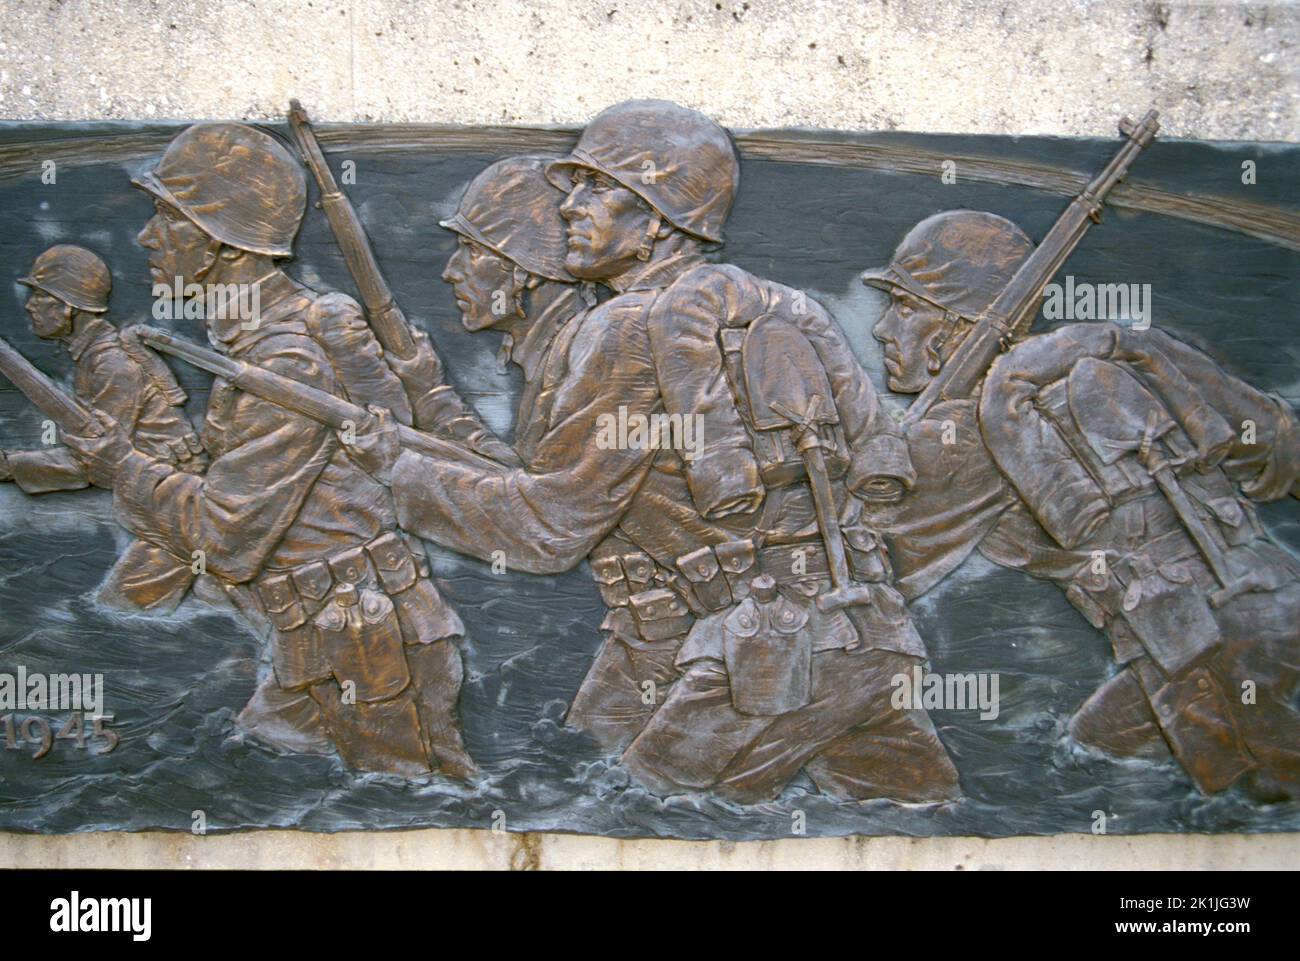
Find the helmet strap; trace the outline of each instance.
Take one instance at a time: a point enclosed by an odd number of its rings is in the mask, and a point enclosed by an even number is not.
[[[211,238],[205,250],[204,265],[195,273],[194,282],[201,283],[209,274],[219,261],[222,245],[221,241]]]
[[[63,319],[59,331],[53,339],[66,340],[72,339],[77,332],[76,327],[76,318],[78,311],[71,305],[64,302],[60,301],[63,313]]]
[[[658,211],[652,210],[650,221],[645,234],[635,255],[639,261],[645,262],[649,260],[659,231],[662,225],[662,218]]]
[[[939,332],[928,340],[925,346],[925,350],[927,357],[927,371],[932,375],[937,375],[941,368],[943,360],[941,355],[945,346],[951,342],[954,334],[963,320],[962,315],[950,310],[944,309],[944,325]]]

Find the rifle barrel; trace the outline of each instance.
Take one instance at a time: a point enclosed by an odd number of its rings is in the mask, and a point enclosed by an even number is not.
[[[384,350],[402,359],[412,359],[416,350],[408,323],[384,277],[357,213],[333,176],[305,111],[296,99],[290,105],[289,122],[293,136],[321,192],[321,207],[326,215],[360,295],[369,322]]]
[[[366,409],[320,389],[202,347],[170,333],[142,325],[139,336],[148,345],[226,380],[239,389],[336,430],[354,428],[370,415]],[[403,447],[438,458],[450,460],[477,468],[498,471],[504,469],[503,465],[440,437],[394,422]]]
[[[1139,124],[1125,119],[1119,124],[1126,141],[1101,172],[1070,203],[1065,211],[980,317],[971,332],[903,415],[907,425],[920,420],[940,401],[968,398],[988,371],[1000,351],[1029,332],[1043,289],[1077,247],[1092,224],[1099,221],[1105,199],[1112,188],[1124,178],[1133,162],[1154,139],[1158,130],[1158,113],[1150,110]]]
[[[59,387],[6,341],[0,337],[0,372],[44,414],[52,420],[65,433],[80,436],[99,436],[104,432],[90,409]]]

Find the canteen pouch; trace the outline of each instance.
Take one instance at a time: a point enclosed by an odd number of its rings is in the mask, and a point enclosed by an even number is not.
[[[335,678],[341,686],[353,681],[357,700],[366,703],[388,700],[401,692],[409,682],[410,678],[403,648],[402,628],[393,603],[384,593],[368,589],[358,590],[346,581],[336,589],[334,596],[314,621],[330,660]]]
[[[432,581],[422,577],[415,580],[409,588],[390,597],[399,617],[402,633],[407,644],[429,644],[440,640],[464,636],[465,631],[463,623],[456,611],[442,596]]]
[[[722,629],[724,660],[730,680],[732,704],[739,713],[752,716],[774,716],[788,713],[807,705],[811,699],[813,638],[807,627],[810,612],[779,594],[771,602],[761,604],[753,596],[746,599],[724,619]]]

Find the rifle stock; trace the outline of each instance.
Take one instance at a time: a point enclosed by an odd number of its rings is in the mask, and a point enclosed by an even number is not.
[[[904,423],[913,423],[923,418],[939,402],[969,397],[1001,351],[1024,336],[1032,324],[1043,289],[1078,245],[1091,224],[1099,222],[1107,193],[1122,180],[1141,152],[1153,141],[1159,128],[1157,112],[1149,111],[1137,125],[1126,118],[1120,122],[1120,131],[1127,140],[1103,170],[1078,195],[992,303],[976,320],[974,328],[904,414]]]
[[[338,243],[350,273],[357,285],[367,317],[381,346],[398,358],[408,359],[414,356],[416,348],[407,321],[382,273],[356,211],[335,180],[312,129],[307,114],[298,101],[292,100],[289,113],[289,125],[304,159],[321,191],[320,203]]]
[[[65,433],[77,436],[101,436],[103,430],[90,409],[56,385],[52,380],[34,366],[5,340],[0,337],[0,370],[33,404]]]
[[[156,328],[140,326],[140,338],[151,347],[224,379],[239,389],[336,430],[344,430],[359,424],[370,415],[364,408],[309,385],[213,351]],[[403,448],[487,470],[502,470],[503,465],[450,441],[394,421]]]

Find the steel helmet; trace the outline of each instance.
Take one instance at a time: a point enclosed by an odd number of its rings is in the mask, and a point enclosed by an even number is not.
[[[20,283],[45,292],[79,310],[94,313],[105,313],[112,284],[111,274],[103,260],[90,250],[76,245],[56,245],[41,253],[33,263],[30,274],[19,279]]]
[[[305,213],[307,193],[305,172],[289,150],[271,135],[246,125],[234,123],[209,123],[190,126],[172,141],[155,169],[132,180],[133,184],[174,206],[210,236],[234,248],[277,257],[291,256],[293,240]]]
[[[663,218],[681,230],[706,241],[722,243],[724,225],[739,187],[739,160],[728,132],[703,114],[667,101],[634,99],[601,111],[587,126],[569,155],[551,164],[545,173],[553,184],[566,192],[570,189],[573,168],[585,168],[601,172],[643,198]]]
[[[558,210],[566,197],[547,180],[544,168],[557,157],[537,155],[513,157],[494,163],[477,175],[466,190],[454,215],[440,225],[490,249],[532,274],[553,280],[574,283],[575,279],[565,270],[566,228]]]
[[[972,320],[990,305],[1033,250],[1034,244],[1019,227],[1005,218],[983,211],[958,210],[939,213],[922,221],[910,230],[899,245],[889,266],[864,272],[861,276],[864,283],[886,290],[903,289],[917,297]]]

